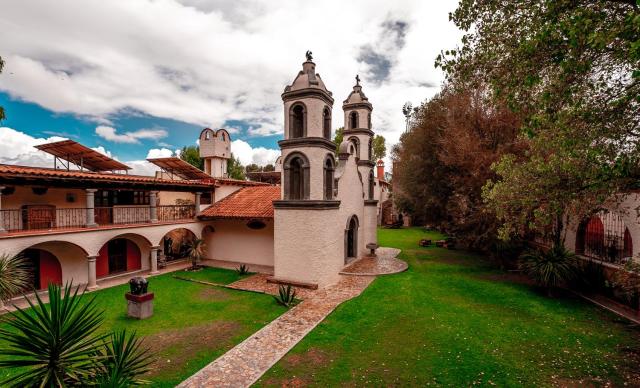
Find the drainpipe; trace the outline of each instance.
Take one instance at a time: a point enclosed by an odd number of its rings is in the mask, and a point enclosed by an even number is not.
[[[86,222],[86,226],[92,228],[98,226],[95,221],[95,195],[96,189],[86,189],[86,209],[87,207],[86,214],[87,217]]]

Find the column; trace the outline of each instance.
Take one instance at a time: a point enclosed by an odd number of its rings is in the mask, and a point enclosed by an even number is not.
[[[154,223],[158,222],[157,209],[157,196],[158,192],[156,191],[151,191],[149,196],[150,200],[150,223]]]
[[[95,209],[94,205],[95,201],[95,195],[96,189],[86,189],[86,216],[87,214],[86,225],[88,227],[96,227],[98,226],[95,221]]]
[[[8,232],[6,230],[4,227],[4,214],[1,210],[2,210],[2,206],[1,202],[2,196],[2,190],[6,189],[5,188],[5,186],[0,186],[0,230],[0,234],[4,234]],[[0,299],[0,310],[2,307],[2,302]]]
[[[196,192],[194,201],[195,203],[195,214],[197,217],[200,213],[200,210],[201,192]]]
[[[87,286],[89,290],[93,290],[97,288],[96,265],[97,256],[89,256],[87,257],[88,269],[88,281]]]
[[[158,254],[160,247],[158,246],[153,246],[155,247],[151,247],[151,249],[150,254],[151,252],[150,260],[151,270],[151,274],[156,274],[159,272],[158,269]]]

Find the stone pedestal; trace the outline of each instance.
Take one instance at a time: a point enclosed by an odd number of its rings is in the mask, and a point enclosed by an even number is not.
[[[153,314],[153,305],[154,293],[148,293],[140,295],[135,295],[130,293],[126,293],[125,297],[128,303],[128,316],[138,319],[145,319],[151,317]]]

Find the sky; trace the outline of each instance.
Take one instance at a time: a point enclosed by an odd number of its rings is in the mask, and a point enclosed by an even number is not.
[[[156,168],[144,160],[149,157],[170,156],[185,145],[193,145],[203,127],[225,128],[232,134],[232,151],[243,163],[272,164],[279,154],[277,141],[282,139],[284,115],[281,94],[301,69],[305,51],[312,50],[316,69],[335,98],[333,110],[334,129],[343,125],[341,107],[359,73],[363,89],[374,108],[372,117],[373,131],[386,137],[389,149],[404,130],[403,104],[410,100],[414,106],[437,93],[445,76],[433,64],[439,52],[457,46],[462,35],[447,18],[457,5],[455,0],[430,1],[324,0],[320,2],[252,0],[74,0],[25,0],[4,3],[0,15],[0,55],[6,63],[0,78],[0,102],[8,118],[0,123],[0,163],[52,167],[52,159],[32,146],[61,139],[73,139],[130,165],[136,174],[151,175]]]

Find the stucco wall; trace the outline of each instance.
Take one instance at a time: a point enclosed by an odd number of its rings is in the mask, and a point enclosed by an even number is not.
[[[48,189],[46,193],[42,195],[37,195],[33,193],[32,186],[17,186],[13,194],[2,196],[2,209],[19,209],[23,205],[53,205],[57,208],[86,208],[86,194],[85,190],[73,189],[62,189],[52,188]],[[76,197],[74,202],[67,202],[67,194],[71,194]]]
[[[208,258],[217,260],[232,261],[240,263],[255,264],[270,266],[274,266],[274,227],[272,221],[266,223],[267,227],[257,230],[251,229],[246,226],[247,220],[217,220],[211,223],[215,231],[207,236],[206,240],[208,251]]]
[[[326,155],[332,155],[332,153],[325,149],[317,147],[299,147],[301,148],[283,150],[283,160],[287,160],[288,155],[292,153],[301,153],[305,155],[309,161],[310,166],[309,173],[310,184],[309,199],[316,200],[320,200],[324,199],[324,163]],[[284,198],[284,187],[285,181],[281,186],[281,197]]]
[[[158,193],[159,202],[158,204],[162,206],[165,205],[176,205],[178,200],[189,201],[193,204],[195,196],[193,193],[183,192],[174,192],[162,191]]]
[[[289,115],[291,106],[298,102],[302,102],[306,106],[307,118],[307,137],[323,137],[323,111],[325,107],[328,107],[331,112],[332,107],[323,100],[319,98],[305,98],[298,100],[288,101],[284,103],[285,129],[285,139],[290,139],[289,128],[290,130],[289,121]],[[332,121],[332,128],[336,125],[336,121]]]
[[[240,186],[224,184],[219,187],[216,187],[215,191],[213,195],[214,195],[213,202],[217,202],[221,200],[231,194],[242,188],[242,186]]]

